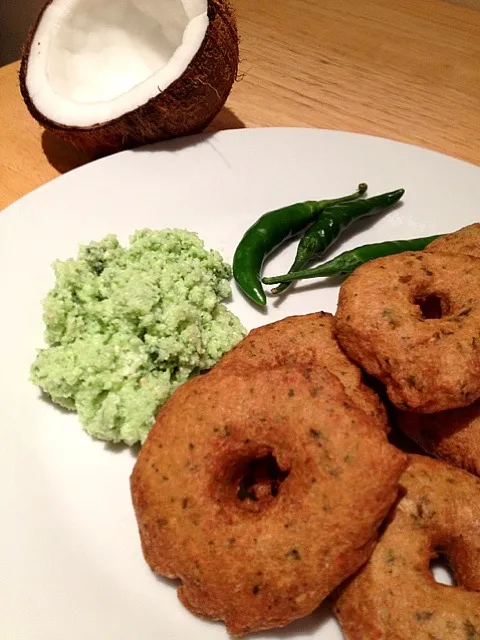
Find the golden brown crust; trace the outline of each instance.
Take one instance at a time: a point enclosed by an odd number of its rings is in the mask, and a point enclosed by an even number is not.
[[[427,452],[454,465],[480,476],[480,400],[472,405],[465,407],[433,414],[418,414],[400,411],[395,411],[395,422],[400,429],[423,449]]]
[[[214,368],[215,372],[224,371],[227,367],[231,372],[234,368],[239,372],[253,368],[270,368],[295,364],[324,367],[341,381],[351,401],[373,418],[385,432],[389,430],[387,414],[384,406],[375,391],[363,383],[361,371],[342,351],[333,334],[333,315],[324,311],[305,315],[291,316],[281,320],[252,330],[236,347],[226,354]]]
[[[203,42],[184,74],[159,94],[143,105],[113,120],[87,127],[69,127],[53,121],[37,109],[28,91],[26,82],[29,56],[36,32],[46,8],[51,4],[50,0],[41,11],[24,47],[19,77],[22,96],[32,116],[46,128],[81,149],[93,150],[102,155],[124,149],[172,138],[201,132],[214,118],[224,105],[237,74],[238,66],[238,40],[235,16],[227,0],[208,0],[209,25]]]
[[[410,465],[400,480],[405,494],[394,510],[387,527],[367,564],[343,587],[335,605],[335,611],[348,640],[430,640],[435,639],[472,640],[480,637],[480,486],[480,480],[472,475],[439,461],[421,456],[412,456]],[[429,562],[440,553],[447,557],[451,563],[458,586],[454,588],[436,583],[429,569]]]
[[[362,266],[344,282],[341,288],[335,323],[335,331],[338,339],[348,356],[385,384],[389,398],[398,408],[413,411],[431,413],[468,405],[480,398],[480,265],[480,260],[472,257],[420,252],[407,252],[372,261]]]
[[[440,252],[445,253],[449,253],[457,255],[468,255],[480,259],[480,224],[478,222],[467,226],[453,233],[447,234],[432,242],[426,249],[426,251],[436,253]]]
[[[199,615],[225,621],[229,632],[236,636],[263,629],[282,626],[313,611],[330,592],[369,557],[377,536],[377,529],[397,495],[397,482],[406,464],[406,456],[392,447],[372,420],[350,403],[339,381],[324,369],[293,366],[267,370],[252,370],[247,374],[207,374],[182,385],[160,411],[156,424],[142,447],[131,478],[132,495],[145,557],[154,572],[182,580],[178,596],[187,607]],[[279,468],[274,482],[272,473],[254,467],[274,458]],[[250,497],[239,494],[242,484]]]

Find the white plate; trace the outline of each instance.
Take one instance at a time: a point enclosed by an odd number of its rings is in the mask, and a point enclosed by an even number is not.
[[[376,138],[338,132],[298,129],[268,129],[222,132],[119,154],[78,169],[48,184],[8,208],[0,215],[1,367],[0,403],[2,443],[0,449],[0,636],[9,640],[142,640],[227,639],[223,624],[205,622],[188,613],[177,601],[175,586],[153,576],[143,560],[130,500],[128,478],[135,459],[128,450],[116,451],[86,436],[75,418],[40,400],[38,390],[28,382],[29,366],[42,339],[41,301],[53,282],[51,262],[75,255],[78,245],[114,232],[124,241],[137,228],[183,227],[197,231],[209,247],[218,248],[229,261],[244,230],[263,212],[295,201],[339,196],[354,190],[358,182],[368,181],[370,195],[404,186],[404,204],[385,216],[358,226],[356,236],[349,235],[336,251],[370,242],[447,232],[478,220],[480,193],[480,168],[418,148]],[[252,306],[235,289],[231,308],[249,328],[293,314],[335,309],[337,290],[311,282],[297,287],[280,305],[269,302],[266,314]],[[285,629],[262,634],[261,638],[312,638],[336,640],[342,637],[334,620],[322,611]],[[293,245],[268,265],[267,274],[282,271],[290,265]]]

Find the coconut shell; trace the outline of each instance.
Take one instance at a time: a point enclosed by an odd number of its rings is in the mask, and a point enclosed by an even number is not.
[[[32,41],[45,10],[53,0],[49,0],[39,15],[30,33],[22,55],[19,77],[22,96],[32,116],[47,129],[80,149],[92,151],[100,155],[172,138],[201,132],[215,117],[224,105],[237,75],[238,65],[238,38],[235,17],[231,8],[226,0],[208,0],[208,14],[209,24],[202,44],[183,74],[163,91],[144,104],[110,121],[85,127],[63,125],[50,119],[37,109],[27,89],[26,78]]]

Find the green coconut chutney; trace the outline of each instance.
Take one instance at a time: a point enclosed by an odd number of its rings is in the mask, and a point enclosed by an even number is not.
[[[129,248],[122,247],[115,236],[109,235],[102,240],[80,248],[77,258],[53,264],[57,282],[44,301],[45,340],[49,347],[39,351],[31,370],[32,380],[59,405],[77,411],[81,422],[88,433],[103,440],[132,444],[144,441],[153,423],[157,410],[178,386],[196,374],[211,367],[246,334],[238,319],[221,302],[231,294],[229,279],[232,271],[217,251],[206,251],[203,243],[195,233],[174,229],[161,231],[141,230],[132,235]]]

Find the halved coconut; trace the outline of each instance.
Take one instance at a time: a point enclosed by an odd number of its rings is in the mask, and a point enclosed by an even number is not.
[[[20,69],[20,86],[23,98],[30,112],[42,125],[83,149],[94,149],[104,153],[178,136],[199,132],[213,119],[225,103],[238,71],[238,38],[234,17],[226,0],[50,0],[41,12],[25,46]]]

